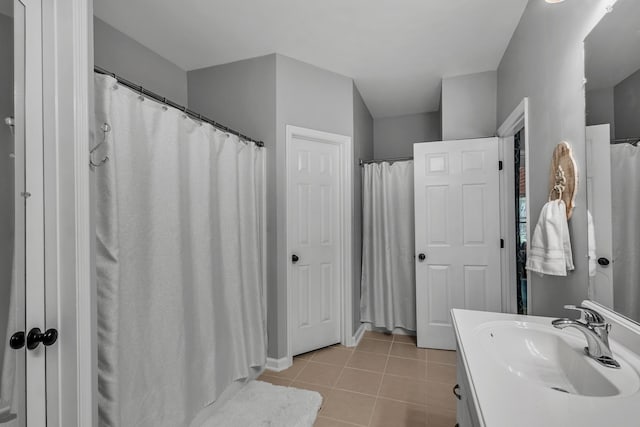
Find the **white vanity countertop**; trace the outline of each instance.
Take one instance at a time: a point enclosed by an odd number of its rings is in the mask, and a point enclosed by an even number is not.
[[[612,340],[610,346],[614,356],[623,366],[622,371],[601,366],[581,352],[587,341],[580,332],[571,328],[562,330],[551,327],[552,318],[453,309],[452,316],[460,353],[460,358],[465,365],[469,378],[471,398],[476,408],[481,425],[488,427],[556,427],[569,427],[640,426],[640,357]],[[587,396],[562,392],[551,389],[545,382],[549,380],[544,370],[545,362],[555,355],[556,347],[548,344],[558,340],[552,335],[545,348],[538,352],[535,334],[556,334],[568,343],[563,353],[570,355],[565,359],[573,362],[564,363],[565,369],[593,369],[594,377],[601,375],[607,378],[614,378],[613,382],[622,392],[614,397]],[[532,339],[519,339],[519,346],[527,351],[518,352],[510,346],[497,352],[498,344],[494,345],[492,328],[503,337],[499,327],[505,324],[514,324],[531,332]],[[530,352],[534,360],[541,361],[533,376],[524,364],[512,363],[515,357]],[[582,388],[589,389],[589,385],[576,380]],[[583,378],[588,375],[578,375],[573,378]],[[512,328],[510,333],[519,331]]]

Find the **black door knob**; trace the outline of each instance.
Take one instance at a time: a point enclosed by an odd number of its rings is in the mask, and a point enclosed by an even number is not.
[[[44,346],[49,346],[53,344],[57,341],[58,335],[57,330],[53,329],[48,329],[43,334],[39,328],[33,328],[28,333],[26,342],[28,350],[33,350],[38,347],[39,343],[42,342]]]
[[[607,258],[601,257],[597,259],[597,261],[599,265],[605,267],[609,265],[610,263],[610,262]]]
[[[421,261],[421,262],[425,260],[426,259],[426,255],[424,253],[420,253],[418,256],[419,261]]]
[[[15,333],[10,337],[10,341],[9,343],[11,348],[15,350],[20,349],[25,346],[25,335],[24,331],[20,331]]]
[[[293,254],[291,258],[292,259],[292,263],[297,263],[299,261],[299,257],[295,254]]]

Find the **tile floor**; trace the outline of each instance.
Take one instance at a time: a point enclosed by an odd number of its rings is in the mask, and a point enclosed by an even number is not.
[[[356,349],[336,345],[295,357],[293,366],[282,372],[267,371],[258,379],[275,384],[313,390],[322,394],[323,402],[315,427],[367,426],[376,427],[407,427],[411,426],[454,427],[456,401],[451,391],[456,382],[456,352],[422,349],[416,348],[415,337],[367,332]]]

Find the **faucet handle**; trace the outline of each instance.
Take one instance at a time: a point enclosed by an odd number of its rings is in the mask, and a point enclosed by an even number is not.
[[[565,305],[564,308],[567,309],[579,311],[581,312],[581,320],[583,320],[589,325],[596,327],[606,327],[606,322],[604,318],[601,314],[596,311],[592,309],[580,306],[570,305]]]

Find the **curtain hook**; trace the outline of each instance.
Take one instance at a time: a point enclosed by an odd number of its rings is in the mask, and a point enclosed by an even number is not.
[[[110,159],[106,156],[96,164],[93,160],[93,155],[96,150],[107,141],[107,133],[111,131],[111,127],[108,123],[104,123],[100,128],[103,133],[103,138],[101,142],[92,149],[90,151],[90,165],[95,168],[100,167]]]

